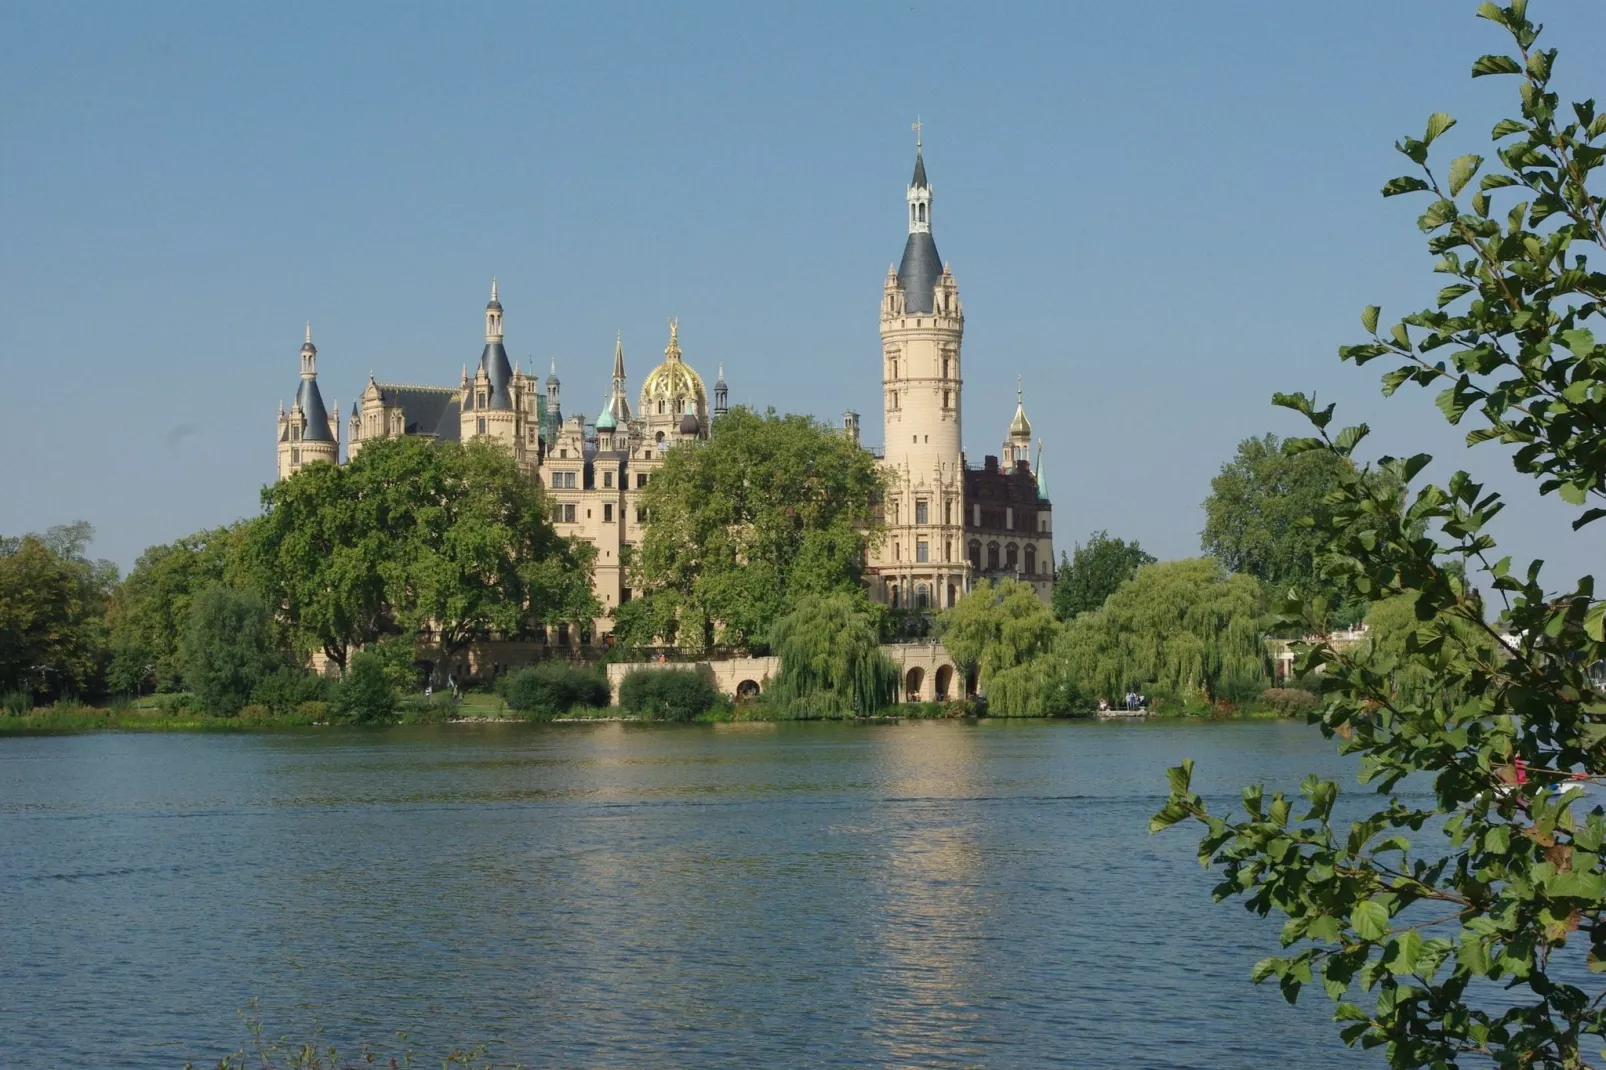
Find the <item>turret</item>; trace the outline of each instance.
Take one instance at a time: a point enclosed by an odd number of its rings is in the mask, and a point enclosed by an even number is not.
[[[339,420],[326,409],[318,387],[316,362],[317,350],[312,341],[309,322],[300,352],[300,379],[294,401],[288,413],[281,412],[278,422],[278,478],[284,479],[309,463],[317,461],[338,462]]]
[[[725,415],[728,411],[728,387],[723,374],[723,366],[721,362],[718,366],[717,378],[714,387],[714,401],[713,414],[716,418]]]
[[[1022,386],[1019,375],[1017,381],[1017,408],[1009,426],[1002,453],[1004,466],[1012,471],[1020,461],[1030,462],[1032,427],[1024,411]]]

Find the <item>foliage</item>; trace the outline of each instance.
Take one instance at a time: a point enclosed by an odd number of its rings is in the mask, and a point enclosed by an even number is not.
[[[510,708],[518,712],[543,717],[559,716],[578,706],[597,708],[609,706],[611,699],[611,690],[605,677],[595,671],[559,662],[547,662],[519,670],[498,681],[498,692]]]
[[[1189,559],[1144,566],[1094,613],[1080,615],[1067,626],[1052,654],[1062,673],[1092,693],[1111,699],[1131,690],[1153,691],[1183,700],[1213,704],[1222,699],[1236,700],[1264,686],[1265,676],[1260,584],[1250,576],[1229,574],[1213,559]]]
[[[1265,690],[1258,696],[1260,705],[1284,717],[1304,716],[1318,709],[1321,704],[1320,698],[1312,692],[1298,688],[1272,687]]]
[[[471,640],[484,635],[518,636],[535,623],[590,620],[599,610],[590,591],[589,569],[594,550],[582,541],[559,538],[552,527],[541,490],[505,455],[483,441],[461,446],[407,437],[371,442],[345,466],[313,465],[263,491],[264,514],[251,528],[247,555],[251,574],[307,648],[320,648],[341,667],[350,648],[431,626],[445,662]]]
[[[247,526],[243,523],[191,535],[170,544],[149,547],[140,557],[131,572],[113,592],[106,613],[111,651],[108,688],[119,694],[136,694],[151,687],[168,692],[183,687],[181,646],[190,618],[191,599],[204,589],[221,584],[245,585],[233,566]]]
[[[348,723],[365,724],[383,722],[391,719],[397,709],[397,696],[395,688],[386,671],[385,661],[377,652],[365,650],[354,654],[329,703],[330,719]]]
[[[1422,625],[1417,616],[1417,599],[1409,595],[1381,599],[1368,605],[1366,614],[1367,636],[1364,647],[1351,653],[1357,662],[1363,662],[1384,681],[1392,701],[1415,701],[1437,687],[1432,667],[1408,655]],[[1457,643],[1476,651],[1481,660],[1492,661],[1499,658],[1502,646],[1482,623],[1483,612],[1480,604],[1476,613],[1478,623],[1457,619],[1450,622]],[[1477,591],[1469,591],[1470,598],[1478,599]]]
[[[662,639],[691,652],[706,652],[716,644],[761,650],[776,622],[806,596],[858,591],[865,546],[879,532],[873,507],[883,479],[873,456],[842,434],[806,416],[759,414],[738,406],[721,418],[718,434],[706,442],[690,443],[668,450],[663,467],[653,475],[643,499],[651,524],[630,565],[631,587],[640,593],[615,614],[615,635],[630,646],[647,647]]]
[[[963,679],[975,679],[978,690],[987,696],[989,711],[1006,715],[1029,715],[1044,711],[1044,692],[1052,676],[1053,668],[1042,659],[1061,631],[1052,611],[1044,605],[1030,585],[1009,579],[993,583],[985,580],[977,582],[970,593],[938,618],[937,633]]]
[[[620,685],[619,703],[623,712],[649,720],[688,721],[711,711],[723,703],[723,697],[715,687],[707,672],[700,669],[650,669],[642,668],[627,673]]]
[[[5,693],[0,699],[0,709],[10,716],[19,717],[25,715],[31,711],[33,707],[32,695],[24,690],[14,690]]]
[[[765,697],[770,704],[792,713],[826,717],[868,717],[898,702],[899,670],[880,649],[880,625],[877,610],[860,594],[839,593],[804,597],[793,611],[778,620],[771,630],[770,645],[780,659],[780,668]]]
[[[281,665],[277,669],[262,677],[251,690],[250,701],[276,716],[283,716],[292,712],[304,703],[326,701],[332,690],[332,682],[326,678],[297,666]]]
[[[1091,535],[1086,544],[1078,544],[1068,558],[1064,554],[1056,574],[1052,598],[1055,616],[1063,623],[1080,614],[1098,610],[1111,594],[1140,567],[1154,563],[1156,558],[1141,549],[1138,543],[1110,537],[1106,531],[1100,530]]]
[[[0,687],[25,690],[33,694],[86,694],[99,690],[105,657],[104,607],[118,576],[110,562],[89,560],[84,553],[93,536],[92,527],[82,522],[52,528],[43,534],[0,539]]]
[[[1312,775],[1301,786],[1305,810],[1254,785],[1243,791],[1243,819],[1217,817],[1192,790],[1190,762],[1170,771],[1172,793],[1153,828],[1193,818],[1206,826],[1199,857],[1225,868],[1217,897],[1244,895],[1251,911],[1286,915],[1284,953],[1257,964],[1254,980],[1277,978],[1290,1001],[1313,979],[1324,982],[1347,1042],[1386,1046],[1390,1066],[1579,1068],[1592,1065],[1606,1027],[1606,867],[1606,814],[1579,786],[1606,778],[1606,697],[1590,670],[1606,658],[1606,610],[1588,576],[1560,592],[1545,589],[1539,563],[1515,569],[1485,530],[1503,503],[1464,472],[1411,491],[1429,457],[1379,460],[1389,486],[1352,462],[1365,426],[1329,432],[1332,413],[1295,394],[1277,400],[1308,415],[1317,434],[1290,444],[1295,451],[1323,451],[1343,462],[1342,481],[1317,532],[1323,537],[1319,593],[1286,613],[1307,625],[1346,600],[1410,607],[1416,628],[1398,628],[1395,639],[1351,651],[1322,640],[1298,646],[1301,671],[1323,670],[1325,707],[1312,718],[1359,763],[1380,797],[1346,828],[1334,824],[1340,786]],[[1455,122],[1444,113],[1430,116],[1424,135],[1397,144],[1419,172],[1389,181],[1384,194],[1425,192],[1431,201],[1419,221],[1440,272],[1453,276],[1433,308],[1413,313],[1380,335],[1375,305],[1361,315],[1371,341],[1340,350],[1345,360],[1391,359],[1384,391],[1409,383],[1440,386],[1439,405],[1451,424],[1477,414],[1468,442],[1504,441],[1516,468],[1578,510],[1574,528],[1606,516],[1606,348],[1593,339],[1606,306],[1606,274],[1588,269],[1582,247],[1606,248],[1602,200],[1588,185],[1606,154],[1606,119],[1589,100],[1563,110],[1549,83],[1557,52],[1535,47],[1539,32],[1520,3],[1478,11],[1510,32],[1515,52],[1478,58],[1472,75],[1517,75],[1522,115],[1495,124],[1496,163],[1474,184],[1485,160],[1469,152],[1440,170],[1428,165],[1430,148]],[[1475,580],[1499,596],[1498,619],[1489,623]]]
[[[182,670],[195,696],[208,712],[221,716],[235,715],[250,699],[253,689],[283,661],[276,647],[267,607],[255,593],[216,585],[197,594],[191,604],[190,619],[181,648]]]
[[[1274,434],[1258,438],[1247,438],[1238,444],[1238,453],[1210,483],[1210,496],[1204,500],[1205,526],[1200,538],[1205,552],[1234,572],[1244,572],[1282,592],[1291,586],[1307,596],[1315,583],[1316,553],[1322,541],[1316,530],[1327,520],[1326,498],[1338,485],[1343,462],[1331,455],[1313,452],[1284,454]],[[1305,523],[1313,517],[1317,528]]]

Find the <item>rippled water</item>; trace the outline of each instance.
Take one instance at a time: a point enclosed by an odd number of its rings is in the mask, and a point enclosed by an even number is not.
[[[1211,901],[1191,831],[1146,835],[1170,763],[1194,756],[1200,791],[1226,793],[1255,778],[1291,785],[1311,769],[1346,776],[1344,765],[1314,730],[1288,724],[1142,725],[943,722],[877,726],[457,726],[249,735],[119,735],[0,740],[0,1054],[5,1066],[175,1067],[228,1053],[245,1040],[236,1012],[255,996],[272,1028],[321,1020],[333,1040],[386,1039],[405,1029],[425,1051],[471,1040],[534,1066],[1358,1067],[1382,1065],[1376,1056],[1343,1049],[1319,989],[1296,1008],[1246,980],[1250,964],[1276,946],[1276,925]]]

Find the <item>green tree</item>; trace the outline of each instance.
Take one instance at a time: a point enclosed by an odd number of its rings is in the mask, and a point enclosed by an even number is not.
[[[234,568],[247,524],[243,523],[190,535],[171,544],[148,547],[129,574],[114,590],[106,612],[112,658],[107,677],[110,690],[122,694],[136,693],[150,686],[169,692],[182,687],[181,645],[190,620],[191,599],[202,590],[236,579]]]
[[[984,580],[976,583],[971,592],[937,619],[937,633],[965,680],[975,679],[977,689],[987,697],[989,709],[1009,716],[1044,712],[1044,689],[1051,678],[1050,667],[1040,661],[1061,631],[1052,610],[1042,602],[1030,585],[1009,579],[994,583]]]
[[[1546,589],[1537,561],[1522,569],[1498,554],[1486,527],[1503,503],[1462,470],[1442,485],[1410,486],[1431,458],[1380,459],[1385,486],[1352,460],[1365,426],[1329,431],[1333,411],[1295,394],[1277,401],[1306,414],[1317,431],[1289,448],[1325,452],[1345,464],[1339,498],[1318,528],[1324,539],[1318,595],[1286,609],[1292,621],[1310,623],[1344,600],[1410,606],[1416,623],[1380,666],[1369,649],[1345,650],[1323,641],[1300,645],[1300,669],[1323,672],[1325,705],[1313,718],[1360,766],[1378,796],[1346,808],[1344,824],[1334,821],[1340,785],[1312,776],[1300,788],[1306,804],[1246,787],[1243,816],[1218,817],[1191,788],[1191,762],[1170,771],[1171,795],[1152,828],[1194,818],[1205,826],[1200,858],[1225,869],[1217,897],[1244,895],[1249,910],[1284,915],[1283,952],[1256,965],[1254,980],[1277,979],[1290,1001],[1316,979],[1334,1000],[1346,1042],[1385,1046],[1391,1067],[1595,1067],[1606,1026],[1606,867],[1606,815],[1580,786],[1606,779],[1606,697],[1591,671],[1606,658],[1606,609],[1588,576],[1561,590]],[[1520,3],[1480,6],[1479,15],[1507,29],[1514,48],[1476,60],[1472,75],[1513,75],[1520,83],[1520,115],[1494,125],[1496,165],[1468,152],[1437,168],[1428,159],[1454,119],[1431,115],[1424,134],[1397,143],[1416,171],[1388,182],[1383,194],[1423,193],[1429,202],[1419,222],[1439,271],[1451,277],[1435,303],[1380,332],[1378,307],[1361,314],[1371,340],[1339,351],[1357,364],[1388,358],[1385,393],[1409,383],[1440,388],[1439,405],[1452,424],[1475,415],[1467,444],[1504,441],[1516,468],[1578,509],[1575,528],[1606,516],[1606,347],[1594,340],[1606,307],[1606,275],[1587,266],[1586,250],[1606,248],[1603,201],[1589,186],[1606,154],[1606,120],[1589,100],[1564,108],[1549,84],[1557,52],[1537,47],[1539,29]],[[1490,622],[1474,582],[1494,593],[1499,616]]]
[[[1059,672],[1089,691],[1107,699],[1136,689],[1206,703],[1239,698],[1264,685],[1266,679],[1261,585],[1253,577],[1229,573],[1214,559],[1187,559],[1144,566],[1094,613],[1080,615],[1068,625],[1053,654]]]
[[[106,656],[104,617],[106,602],[118,576],[110,562],[89,560],[85,552],[94,532],[86,522],[50,528],[45,534],[0,540],[0,689],[15,689],[37,694],[87,694],[99,689]]]
[[[643,495],[650,525],[631,566],[631,587],[641,593],[615,620],[616,635],[628,645],[647,646],[662,638],[689,651],[705,651],[717,644],[751,649],[764,647],[775,622],[805,596],[858,590],[867,540],[876,536],[875,502],[882,486],[880,469],[872,455],[845,436],[807,416],[758,414],[740,406],[722,417],[712,440],[672,448]]]
[[[264,491],[265,515],[253,525],[249,541],[251,575],[271,599],[304,648],[319,648],[343,668],[351,648],[426,629],[438,643],[443,664],[476,637],[523,635],[534,622],[589,621],[599,610],[589,586],[593,547],[555,535],[540,488],[499,451],[485,442],[462,446],[406,437],[371,442],[346,466],[314,465]]]
[[[1330,517],[1325,500],[1339,485],[1342,463],[1329,454],[1314,452],[1284,453],[1275,434],[1242,440],[1233,458],[1211,482],[1211,493],[1203,504],[1206,516],[1201,548],[1232,571],[1251,575],[1280,591],[1292,586],[1307,595],[1313,590],[1316,554],[1322,545],[1318,529]],[[1316,528],[1305,522],[1314,518]]]
[[[397,692],[382,655],[372,650],[362,650],[354,653],[346,672],[334,691],[329,711],[334,720],[347,723],[368,724],[384,722],[393,718],[397,708]]]
[[[636,669],[627,674],[620,683],[620,707],[625,712],[645,719],[682,722],[692,720],[720,705],[722,698],[706,669],[686,668],[682,669]]]
[[[1086,544],[1077,544],[1069,557],[1064,555],[1057,570],[1052,598],[1055,616],[1063,623],[1082,613],[1098,610],[1113,592],[1142,566],[1154,563],[1157,559],[1141,549],[1138,543],[1110,537],[1106,531],[1100,530],[1091,535]]]
[[[196,594],[191,601],[190,618],[181,646],[183,673],[189,687],[206,711],[218,716],[234,716],[249,700],[254,688],[285,662],[277,646],[266,603],[254,592],[215,585]]]
[[[871,716],[897,703],[900,672],[880,649],[881,622],[878,611],[860,592],[805,596],[790,613],[775,621],[769,643],[780,660],[780,669],[770,686],[768,700],[781,708],[802,716],[838,717]]]

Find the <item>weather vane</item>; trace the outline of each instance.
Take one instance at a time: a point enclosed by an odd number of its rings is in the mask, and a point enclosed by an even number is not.
[[[915,130],[916,136],[917,151],[921,150],[922,146],[922,124],[918,114],[915,122],[911,124],[911,129]]]

